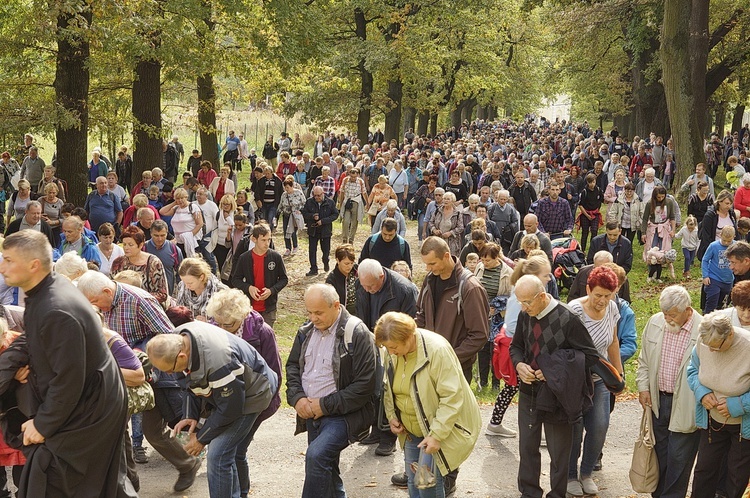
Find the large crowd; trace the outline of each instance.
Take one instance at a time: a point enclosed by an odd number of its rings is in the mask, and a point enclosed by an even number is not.
[[[251,490],[247,449],[262,422],[278,411],[283,381],[288,404],[296,410],[296,433],[308,433],[303,498],[345,497],[338,456],[350,443],[376,444],[375,455],[388,457],[403,447],[405,470],[391,478],[413,498],[451,496],[457,488],[459,469],[471,453],[483,426],[486,435],[519,439],[518,489],[524,498],[542,497],[540,447],[548,447],[550,497],[595,495],[615,394],[623,389],[624,366],[639,350],[636,381],[644,416],[652,421],[659,478],[652,497],[685,497],[692,477],[691,497],[741,497],[750,479],[750,263],[750,162],[746,155],[749,128],[705,141],[706,160],[694,166],[680,163],[671,138],[634,136],[531,116],[519,122],[469,122],[433,137],[407,132],[401,141],[386,142],[380,129],[366,137],[330,132],[305,145],[299,135],[268,136],[260,155],[231,130],[220,148],[220,168],[187,151],[176,136],[163,142],[163,162],[133,179],[133,160],[124,146],[113,163],[97,148],[86,166],[91,189],[82,207],[70,203],[66,180],[42,159],[30,133],[16,152],[0,155],[0,223],[4,232],[0,278],[0,402],[4,416],[0,464],[11,467],[18,496],[136,496],[141,486],[137,466],[150,459],[144,440],[178,470],[175,492],[189,489],[205,459],[210,497],[246,497]],[[286,265],[297,255],[302,236],[308,240],[308,286],[301,297],[307,313],[283,367],[274,331],[281,292],[291,292]],[[647,270],[646,284],[658,286],[660,311],[650,318],[639,339],[628,284],[636,246]],[[484,425],[470,384],[498,390],[491,418]],[[682,284],[693,276],[699,265],[702,279],[700,310]],[[412,279],[412,258],[418,254],[428,273],[419,286]],[[518,428],[503,425],[504,414],[518,395]],[[718,193],[713,180],[722,165],[728,181]],[[679,239],[684,271],[675,275]],[[0,489],[10,497],[5,471],[0,472]]]

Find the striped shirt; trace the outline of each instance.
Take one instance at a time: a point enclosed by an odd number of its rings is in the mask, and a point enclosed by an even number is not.
[[[305,353],[305,365],[302,374],[302,384],[305,394],[311,398],[321,398],[337,391],[336,382],[333,371],[333,355],[335,354],[336,334],[341,315],[339,311],[339,316],[333,324],[327,330],[320,330],[316,327],[313,328]]]
[[[614,301],[610,301],[604,316],[602,319],[593,319],[586,313],[583,307],[583,298],[579,298],[569,303],[571,309],[583,322],[586,327],[597,350],[601,356],[608,359],[608,349],[613,341],[615,328],[620,317],[618,306]]]
[[[144,290],[125,284],[117,283],[117,285],[111,306],[109,311],[103,311],[103,315],[108,327],[122,336],[129,346],[133,347],[144,340],[161,333],[170,333],[174,328],[163,309],[154,296]]]
[[[690,341],[694,313],[691,313],[690,317],[687,321],[680,329],[678,333],[671,333],[665,329],[663,332],[662,346],[660,360],[660,367],[658,371],[658,387],[660,391],[670,393],[674,392],[676,381],[680,370],[680,366],[686,349]]]

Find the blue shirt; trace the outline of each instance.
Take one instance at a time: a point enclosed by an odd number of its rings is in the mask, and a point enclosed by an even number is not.
[[[174,291],[174,286],[178,268],[183,259],[182,251],[171,241],[167,240],[161,248],[157,248],[153,240],[152,238],[145,243],[145,251],[156,256],[162,263],[167,281],[170,296]]]
[[[85,203],[84,208],[89,215],[89,220],[91,227],[94,232],[98,232],[99,227],[106,222],[116,224],[117,213],[122,212],[122,207],[120,202],[115,195],[108,191],[103,196],[96,191],[89,193]]]
[[[734,276],[732,271],[729,266],[729,261],[726,255],[726,250],[728,246],[722,245],[721,241],[714,241],[708,247],[701,262],[702,276],[704,278],[708,277],[710,280],[730,284],[734,283]]]
[[[238,149],[240,142],[239,138],[235,136],[231,137],[227,136],[225,144],[227,152],[228,151],[233,151]]]

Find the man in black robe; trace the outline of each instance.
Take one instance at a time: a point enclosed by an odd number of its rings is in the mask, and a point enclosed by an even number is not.
[[[19,487],[18,497],[58,497],[79,496],[96,497],[137,496],[125,478],[121,459],[124,455],[123,437],[126,420],[127,404],[125,385],[114,358],[108,349],[102,333],[101,322],[88,302],[67,279],[52,273],[52,249],[46,237],[39,232],[24,230],[6,238],[0,270],[9,286],[19,286],[26,294],[25,337],[29,355],[29,365],[20,370],[17,378],[25,378],[34,394],[36,407],[22,426],[24,453],[27,459]]]

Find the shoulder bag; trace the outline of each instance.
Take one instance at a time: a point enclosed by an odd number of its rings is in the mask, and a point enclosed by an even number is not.
[[[645,409],[642,418],[640,432],[638,439],[635,443],[629,476],[633,490],[639,493],[650,493],[656,490],[659,479],[659,467],[656,452],[654,447],[655,443],[652,424],[652,417],[650,409]]]

